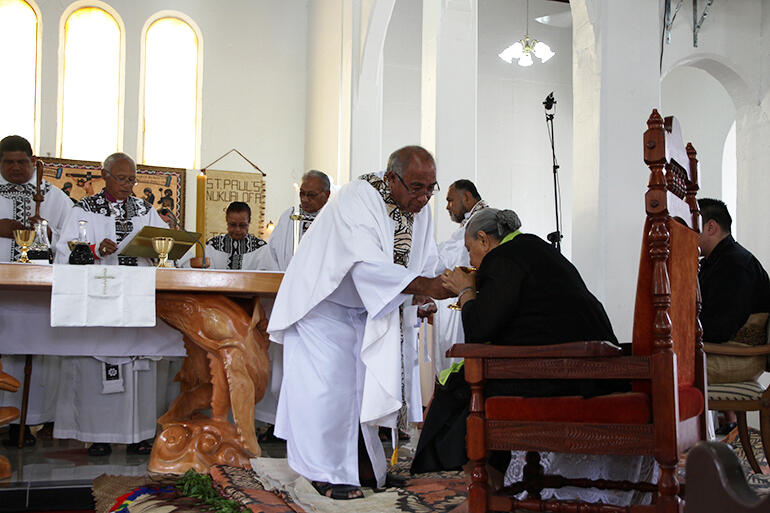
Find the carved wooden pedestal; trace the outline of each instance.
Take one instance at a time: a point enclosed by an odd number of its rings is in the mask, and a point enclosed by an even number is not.
[[[177,378],[181,383],[181,393],[171,404],[169,410],[158,421],[163,429],[155,441],[148,466],[148,471],[180,474],[192,468],[199,472],[207,472],[212,463],[246,467],[250,458],[260,456],[254,424],[254,406],[263,396],[269,381],[270,365],[267,349],[269,343],[266,332],[267,322],[263,309],[256,299],[250,301],[251,315],[239,304],[221,294],[158,293],[156,303],[157,315],[184,334],[184,341],[188,355]],[[212,417],[203,416],[200,412],[211,408]],[[227,420],[231,410],[235,425]]]

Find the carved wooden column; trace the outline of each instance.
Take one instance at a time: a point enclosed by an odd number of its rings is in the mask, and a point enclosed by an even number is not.
[[[467,455],[472,465],[471,480],[468,490],[469,505],[474,505],[469,513],[486,513],[489,494],[488,477],[486,465],[486,433],[484,415],[485,406],[483,392],[484,382],[483,361],[478,358],[466,358],[464,366],[465,377],[470,386],[471,392],[469,415],[466,421],[466,431]]]
[[[261,452],[257,441],[254,424],[254,406],[263,396],[269,381],[270,365],[267,351],[268,343],[266,332],[267,320],[259,301],[254,299],[251,313],[232,300],[220,294],[158,293],[156,307],[158,316],[183,333],[188,355],[177,378],[181,383],[181,392],[158,422],[163,427],[153,446],[148,471],[180,474],[191,468],[204,474],[214,464],[248,467],[250,458],[259,456]],[[199,412],[211,408],[212,416],[208,417]],[[228,415],[231,411],[235,424],[229,422]]]

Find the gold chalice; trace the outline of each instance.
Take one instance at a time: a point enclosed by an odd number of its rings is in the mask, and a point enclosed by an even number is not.
[[[168,255],[174,244],[174,239],[170,237],[152,237],[152,243],[154,250],[158,253],[159,259],[158,268],[173,267],[168,261]]]
[[[475,267],[467,266],[458,266],[454,269],[459,269],[466,273],[474,272],[477,270]],[[451,310],[459,311],[462,309],[459,303],[459,296],[457,301],[446,306]]]
[[[14,230],[13,232],[15,241],[21,248],[21,254],[18,263],[28,263],[29,261],[27,254],[28,249],[34,240],[36,235],[34,230],[25,229],[23,230]]]

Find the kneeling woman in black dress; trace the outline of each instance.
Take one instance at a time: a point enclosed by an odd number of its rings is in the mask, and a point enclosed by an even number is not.
[[[474,215],[466,227],[465,245],[470,254],[470,262],[478,272],[467,273],[460,269],[444,272],[444,286],[458,294],[466,343],[488,343],[502,345],[547,345],[589,340],[617,341],[603,306],[588,290],[576,268],[553,247],[535,235],[520,233],[520,220],[514,211],[487,208]],[[459,469],[467,462],[465,446],[465,428],[469,405],[470,391],[461,368],[458,372],[442,375],[427,415],[411,468],[412,473]],[[517,380],[488,380],[485,389],[487,395],[510,395],[528,397],[542,397],[566,395],[596,396],[629,389],[628,382],[601,380]],[[489,466],[504,475],[510,460],[510,451],[490,453]]]

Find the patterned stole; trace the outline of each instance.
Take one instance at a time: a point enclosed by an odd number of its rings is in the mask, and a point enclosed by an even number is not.
[[[211,238],[207,243],[217,250],[229,254],[228,265],[227,269],[238,270],[242,269],[244,255],[252,252],[265,245],[265,241],[251,234],[247,234],[245,238],[236,241],[227,234],[223,234]]]
[[[144,200],[134,197],[129,197],[125,200],[121,202],[111,202],[107,198],[104,190],[94,195],[84,198],[76,205],[86,211],[114,218],[116,235],[116,243],[119,244],[132,232],[134,227],[132,219],[141,216],[146,215],[153,207]],[[137,257],[123,256],[118,255],[118,265],[138,266]]]
[[[412,234],[414,219],[414,213],[403,210],[398,206],[386,181],[378,176],[372,173],[363,175],[358,178],[366,181],[379,192],[386,206],[388,214],[396,223],[394,234],[394,250],[393,259],[394,263],[407,267],[409,261],[412,239]],[[403,348],[403,307],[399,307],[399,316],[401,343],[401,381],[402,405],[398,413],[397,420],[398,430],[407,431],[407,410],[405,388],[405,372]]]
[[[29,218],[32,217],[32,207],[36,190],[36,186],[30,183],[22,184],[6,183],[0,185],[0,196],[4,197],[11,200],[13,204],[13,210],[12,219],[20,222],[25,225],[29,225]],[[11,262],[15,262],[21,256],[21,250],[17,245],[14,238],[11,236]],[[51,185],[47,182],[43,182],[41,189],[42,194],[47,193]]]
[[[407,267],[411,248],[414,217],[414,213],[403,210],[398,206],[386,181],[374,174],[366,174],[359,177],[359,179],[366,181],[379,192],[386,206],[389,215],[396,223],[394,234],[394,263]]]
[[[461,223],[461,226],[465,226],[466,223],[471,219],[474,214],[483,209],[488,207],[488,204],[483,200],[479,200],[471,209],[468,213],[467,217],[464,218]]]
[[[303,220],[299,221],[300,225],[300,237],[305,234],[305,233],[309,228],[312,223],[320,211],[320,208],[318,211],[311,213],[305,211],[299,206],[299,213],[303,216]]]

